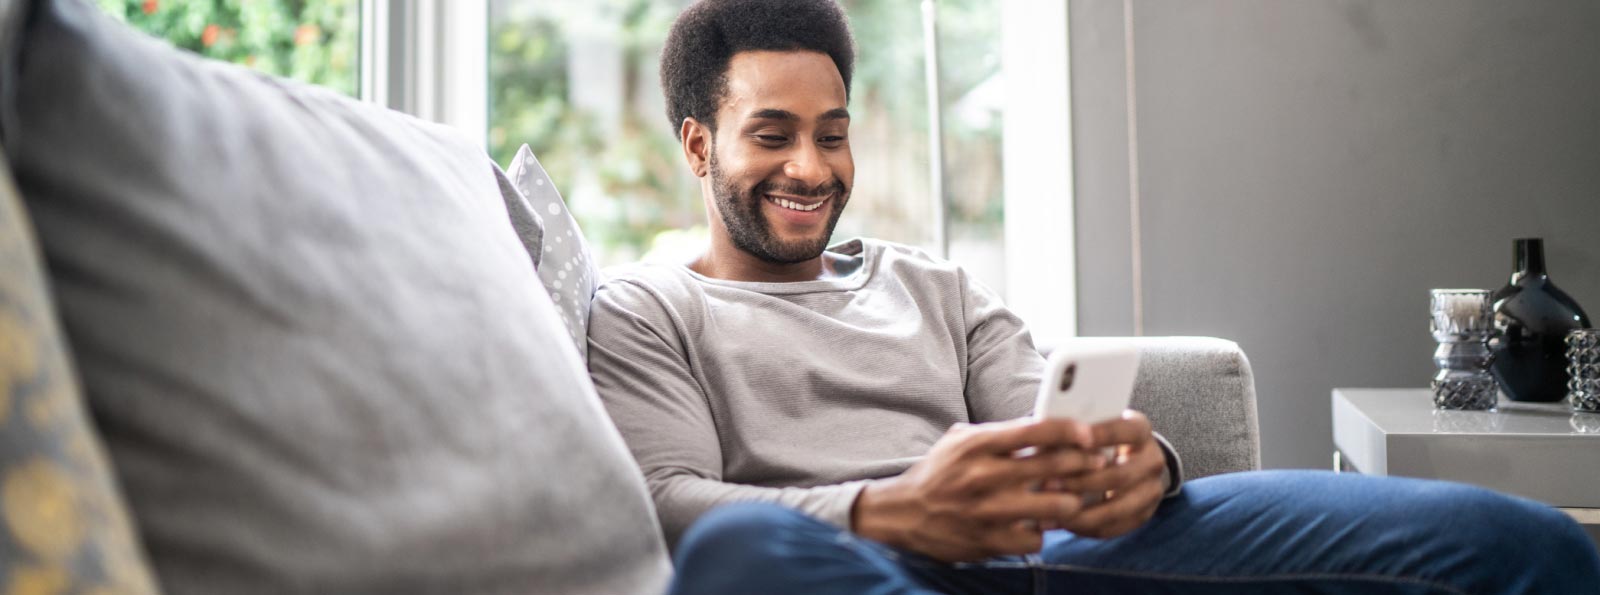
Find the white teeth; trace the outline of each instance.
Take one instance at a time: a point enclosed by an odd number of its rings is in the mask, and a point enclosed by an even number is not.
[[[805,212],[813,211],[820,207],[823,203],[821,202],[810,205],[805,205],[784,199],[768,196],[767,199],[785,208]]]

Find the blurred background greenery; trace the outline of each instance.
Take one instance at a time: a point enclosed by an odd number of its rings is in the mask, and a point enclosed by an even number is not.
[[[665,114],[656,71],[660,49],[672,21],[688,0],[488,0],[488,152],[505,168],[521,144],[529,144],[569,203],[602,266],[644,259],[674,261],[690,257],[705,243],[705,219],[697,182],[689,173]],[[935,201],[930,194],[928,121],[921,8],[916,0],[841,0],[852,22],[858,50],[851,105],[851,143],[858,170],[850,208],[836,231],[836,241],[865,235],[934,249]],[[999,22],[1000,0],[940,0],[940,100],[951,255],[992,288],[1003,288]],[[358,95],[360,78],[361,0],[96,0],[112,16],[198,54]]]
[[[112,16],[197,54],[246,66],[271,74],[323,85],[354,97],[359,89],[360,0],[96,0],[100,7]]]

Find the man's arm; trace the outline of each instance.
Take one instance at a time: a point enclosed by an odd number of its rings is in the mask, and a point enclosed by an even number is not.
[[[1040,492],[1027,488],[1052,477],[1075,476],[1104,464],[1099,455],[1082,447],[1092,439],[1089,427],[1069,420],[1019,421],[955,427],[938,440],[924,459],[898,477],[809,488],[765,488],[722,482],[722,459],[714,411],[691,370],[697,360],[686,355],[695,345],[684,340],[683,319],[645,286],[613,281],[597,294],[590,322],[590,367],[597,389],[645,475],[671,546],[701,514],[720,503],[755,500],[780,503],[876,540],[952,561],[975,560],[997,555],[1031,553],[1040,548],[1039,521],[1066,523],[1082,505],[1077,494]],[[1034,455],[1016,456],[1017,450],[1037,448]],[[759,423],[763,420],[730,420],[725,423]]]
[[[629,281],[613,281],[598,291],[591,310],[589,330],[589,360],[591,377],[606,408],[645,475],[669,545],[673,545],[696,519],[717,504],[739,501],[767,501],[791,507],[848,529],[852,504],[866,481],[808,488],[767,488],[722,482],[723,459],[712,410],[691,370],[687,352],[690,348],[675,321],[680,319],[651,289]]]

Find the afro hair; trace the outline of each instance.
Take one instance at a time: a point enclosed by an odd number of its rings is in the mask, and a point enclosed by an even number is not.
[[[665,42],[660,63],[660,79],[665,99],[667,116],[674,132],[681,138],[681,123],[691,117],[715,129],[714,117],[726,88],[726,74],[731,58],[742,51],[814,51],[828,55],[840,72],[848,98],[854,59],[854,43],[845,14],[834,0],[701,0],[688,8],[677,18]]]

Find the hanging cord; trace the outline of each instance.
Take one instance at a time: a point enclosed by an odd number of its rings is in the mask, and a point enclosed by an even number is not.
[[[1133,330],[1134,336],[1144,336],[1144,299],[1143,282],[1141,204],[1137,120],[1135,53],[1133,9],[1133,0],[1124,0],[1125,79],[1129,184],[1130,241]]]
[[[930,193],[933,203],[934,220],[933,225],[934,243],[938,248],[941,257],[948,259],[950,255],[948,213],[944,190],[944,169],[942,145],[942,125],[938,49],[937,0],[922,0],[921,5],[924,43],[925,73],[929,127],[929,172]]]

